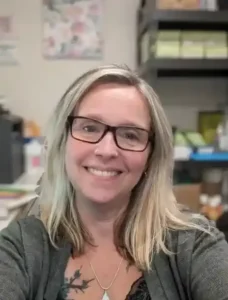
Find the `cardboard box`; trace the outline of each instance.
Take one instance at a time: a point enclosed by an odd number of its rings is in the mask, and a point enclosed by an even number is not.
[[[181,43],[182,41],[181,50],[181,56],[184,58],[203,58],[204,56],[204,41],[205,39],[204,32],[188,31],[184,32],[182,32]]]
[[[156,5],[158,9],[181,9],[192,10],[199,9],[200,7],[200,0],[157,0]]]
[[[177,200],[177,202],[182,204],[186,206],[192,210],[193,212],[197,212],[197,214],[200,210],[200,201],[201,188],[201,184],[183,184],[179,185],[175,185],[174,188],[174,194]]]
[[[164,30],[160,30],[157,37],[156,46],[155,57],[161,58],[162,57],[170,57],[175,58],[180,57],[180,31],[176,30],[169,31]]]
[[[206,36],[205,43],[205,56],[208,58],[227,58],[228,54],[227,39],[227,33],[225,32],[208,32]]]

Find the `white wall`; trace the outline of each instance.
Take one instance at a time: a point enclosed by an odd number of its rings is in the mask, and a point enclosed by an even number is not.
[[[28,119],[33,119],[39,123],[43,128],[52,109],[68,85],[79,75],[83,72],[91,68],[101,64],[112,63],[125,63],[134,69],[136,65],[136,12],[139,0],[104,0],[104,26],[103,30],[104,38],[104,56],[102,61],[83,60],[59,61],[50,61],[42,59],[41,50],[42,27],[41,18],[41,0],[0,0],[0,14],[13,14],[15,17],[15,23],[18,36],[18,50],[19,66],[0,67],[0,94],[4,94],[8,97],[10,106],[13,111]],[[215,108],[217,103],[225,101],[228,97],[228,91],[226,88],[227,81],[223,80],[213,80],[165,79],[160,82],[157,90],[165,107],[171,122],[176,125],[186,128],[194,128],[196,123],[197,111],[203,108]]]
[[[18,44],[18,48],[19,66],[0,67],[0,94],[4,94],[8,97],[11,109],[26,118],[33,118],[43,127],[48,117],[54,106],[68,85],[79,75],[87,70],[100,64],[113,63],[125,63],[134,69],[135,65],[135,51],[136,11],[138,0],[104,0],[104,24],[103,28],[104,40],[104,56],[102,61],[85,60],[53,61],[44,60],[41,54],[42,25],[41,20],[41,0],[0,0],[0,14],[9,13],[15,16],[16,27],[19,39]]]

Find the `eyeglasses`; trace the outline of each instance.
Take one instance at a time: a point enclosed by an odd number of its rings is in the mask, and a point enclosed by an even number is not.
[[[93,144],[100,142],[107,133],[107,132],[111,132],[113,134],[114,140],[117,146],[121,149],[130,151],[141,152],[146,149],[151,138],[150,132],[144,129],[136,127],[126,126],[110,126],[96,120],[84,117],[76,116],[68,116],[68,123],[70,127],[70,132],[72,137],[77,140]]]

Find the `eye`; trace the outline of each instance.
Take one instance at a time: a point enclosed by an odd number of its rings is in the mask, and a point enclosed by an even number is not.
[[[98,132],[102,129],[100,129],[101,125],[92,120],[76,119],[75,120],[73,124],[73,130],[82,132],[87,133],[91,133]]]
[[[99,131],[99,126],[93,125],[84,125],[82,128],[83,131],[90,132],[95,132]]]
[[[126,131],[124,132],[123,133],[123,137],[130,140],[138,140],[138,136],[137,133],[136,133],[133,131]]]

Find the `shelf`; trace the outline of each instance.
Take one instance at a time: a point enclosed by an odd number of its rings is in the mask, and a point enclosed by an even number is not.
[[[155,24],[157,25],[159,29],[174,29],[207,30],[228,30],[228,11],[201,11],[195,10],[197,11],[167,10],[158,10],[152,13],[141,13],[141,21],[139,27],[139,33],[140,35]]]
[[[220,162],[224,163],[224,162],[228,163],[228,153],[226,152],[214,152],[210,153],[193,153],[190,155],[190,159],[196,161],[203,162],[201,161],[208,162]]]
[[[223,161],[210,161],[204,160],[200,161],[194,160],[176,160],[175,163],[175,169],[182,168],[182,167],[187,168],[193,168],[193,169],[197,168],[197,170],[206,169],[216,168],[223,169],[228,169],[228,162],[227,160]]]
[[[228,153],[226,152],[214,152],[212,153],[192,153],[189,158],[189,159],[184,160],[180,160],[176,159],[175,162],[175,166],[181,166],[199,168],[217,168],[228,169]]]
[[[149,60],[143,64],[139,68],[139,73],[142,77],[146,78],[150,75],[154,74],[159,77],[192,77],[190,76],[199,77],[228,77],[228,59],[180,59],[182,58],[175,59],[171,59],[167,58],[158,59],[154,58]]]

